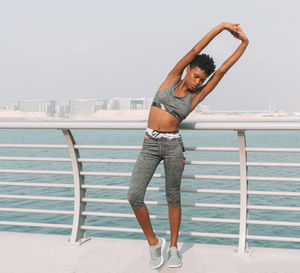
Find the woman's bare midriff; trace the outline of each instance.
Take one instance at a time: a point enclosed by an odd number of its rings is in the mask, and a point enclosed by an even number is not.
[[[172,132],[178,130],[179,122],[173,115],[157,107],[153,106],[152,106],[150,110],[148,121],[148,128],[150,128],[157,131],[166,132]]]

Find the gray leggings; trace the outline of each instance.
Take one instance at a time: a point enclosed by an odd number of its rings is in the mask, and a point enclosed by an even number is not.
[[[180,185],[185,162],[184,147],[181,138],[168,139],[166,138],[155,139],[149,138],[150,139],[145,138],[144,141],[143,146],[133,170],[128,195],[128,200],[133,210],[135,210],[145,205],[144,198],[146,189],[160,161],[163,160],[165,172],[166,198],[169,206],[176,206],[180,205]]]

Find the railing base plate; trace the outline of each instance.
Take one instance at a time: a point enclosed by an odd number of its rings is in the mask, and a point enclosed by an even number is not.
[[[251,256],[253,251],[253,248],[246,248],[244,252],[239,252],[237,247],[234,251],[236,253],[238,254],[236,255],[244,255]]]
[[[85,237],[75,242],[71,242],[70,238],[67,242],[69,245],[79,246],[88,241],[92,239],[89,237]]]

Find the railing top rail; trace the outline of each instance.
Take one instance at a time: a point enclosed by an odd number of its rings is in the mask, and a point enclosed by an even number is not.
[[[116,121],[105,122],[101,121],[97,122],[97,121],[66,121],[61,122],[57,121],[41,121],[43,122],[30,121],[14,122],[0,122],[0,129],[114,129],[118,130],[123,129],[144,129],[148,126],[146,121],[138,121],[136,122],[132,121],[128,122]],[[180,126],[181,129],[211,130],[242,130],[240,131],[249,130],[300,130],[300,122],[183,122]]]

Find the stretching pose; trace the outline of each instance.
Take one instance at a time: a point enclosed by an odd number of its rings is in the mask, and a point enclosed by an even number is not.
[[[185,161],[184,147],[178,129],[179,125],[188,115],[216,86],[229,69],[241,56],[245,50],[248,44],[248,39],[238,24],[224,22],[214,28],[197,43],[175,66],[169,73],[155,95],[149,115],[148,126],[145,133],[143,146],[133,170],[130,186],[128,194],[128,199],[138,221],[149,243],[150,257],[150,267],[157,268],[163,264],[163,249],[166,243],[164,238],[156,237],[151,224],[148,211],[144,201],[145,191],[160,161],[163,160],[166,180],[166,198],[168,203],[171,240],[168,254],[169,258],[168,263],[168,267],[177,267],[181,266],[181,257],[177,249],[177,242],[181,219],[180,187]],[[198,55],[210,42],[214,38],[224,30],[228,30],[234,37],[242,41],[235,51],[216,71],[204,85],[205,80],[215,71],[215,65],[212,58],[205,54]],[[182,74],[186,68],[186,74],[182,80]]]

